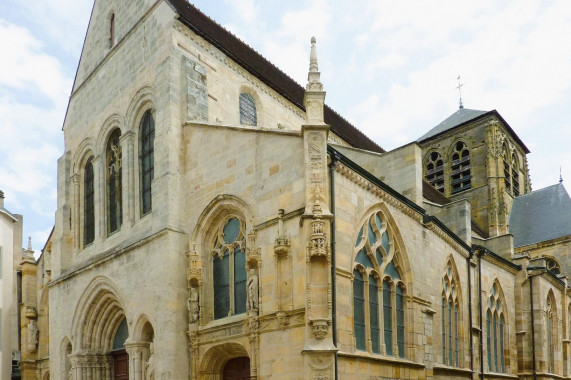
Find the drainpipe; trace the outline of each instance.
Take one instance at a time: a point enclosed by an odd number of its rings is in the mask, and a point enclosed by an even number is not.
[[[534,380],[538,379],[537,378],[536,358],[535,339],[534,318],[534,314],[533,295],[532,276],[530,276],[529,279],[530,288],[530,292],[531,322],[532,345],[533,375]]]
[[[473,380],[474,371],[473,342],[472,327],[473,329],[472,322],[473,324],[472,317],[472,303],[471,272],[470,268],[471,264],[471,259],[473,255],[473,251],[469,251],[469,257],[466,258],[467,265],[468,291],[468,301],[469,323],[469,331],[470,353],[470,363],[471,377]]]
[[[482,292],[481,269],[481,257],[483,253],[480,251],[478,255],[478,303],[480,319],[479,323],[480,333],[480,374],[480,379],[484,380],[484,373],[483,352],[483,323],[482,318],[483,320],[482,307]]]
[[[331,159],[329,166],[330,190],[330,211],[333,215],[330,226],[331,230],[331,267],[332,289],[332,332],[333,344],[337,349],[337,336],[336,299],[336,252],[335,248],[336,246],[335,223],[335,197],[334,174],[334,168],[338,157],[334,153],[330,155]],[[335,380],[338,380],[338,355],[336,350],[334,356]]]

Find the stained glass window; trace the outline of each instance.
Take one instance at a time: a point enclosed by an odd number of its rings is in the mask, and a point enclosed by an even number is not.
[[[255,102],[253,98],[250,94],[245,93],[241,93],[239,97],[240,121],[240,125],[257,126],[257,117],[256,106]]]
[[[379,315],[378,288],[377,281],[371,274],[369,277],[369,299],[370,321],[370,332],[371,336],[372,348],[373,353],[380,353],[380,340]]]
[[[460,320],[458,306],[459,302],[458,293],[458,276],[453,266],[451,261],[448,261],[442,280],[443,289],[442,294],[442,320],[441,324],[442,332],[442,363],[452,366],[459,366],[459,341],[458,336]]]
[[[121,133],[117,128],[111,135],[107,144],[106,157],[107,196],[108,224],[108,232],[113,233],[121,228],[122,220],[122,152],[119,139],[120,139]]]
[[[242,222],[236,218],[229,218],[222,227],[217,230],[217,234],[214,240],[213,261],[214,319],[220,319],[231,315],[245,313],[247,308],[247,294],[246,285],[247,279],[245,249],[244,227]]]
[[[150,110],[144,113],[141,123],[140,134],[140,150],[139,161],[140,169],[141,215],[144,215],[150,212],[152,208],[152,181],[154,177],[154,138],[155,134],[154,119]]]
[[[95,228],[94,205],[94,175],[92,159],[91,157],[85,165],[84,174],[84,246],[91,244],[94,240],[95,233],[94,228]]]
[[[354,309],[354,324],[356,344],[356,348],[360,350],[366,350],[365,323],[365,309],[364,304],[365,300],[364,295],[364,281],[361,272],[356,268],[353,273],[354,275],[353,287]]]
[[[383,302],[384,324],[384,336],[386,352],[387,355],[392,356],[393,354],[393,344],[392,309],[391,292],[390,285],[386,279],[383,283]]]
[[[488,308],[486,316],[487,340],[488,371],[499,372],[505,372],[505,359],[504,355],[505,335],[505,322],[504,311],[502,307],[504,303],[500,297],[499,284],[495,283],[494,282],[488,302]]]

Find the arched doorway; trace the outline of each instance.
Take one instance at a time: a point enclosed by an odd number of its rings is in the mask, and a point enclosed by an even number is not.
[[[247,357],[237,357],[239,358],[230,359],[224,366],[222,380],[250,380],[250,359]]]
[[[113,357],[114,367],[114,380],[129,380],[129,358],[125,348],[125,342],[128,336],[128,329],[125,317],[120,324],[115,334],[113,342],[113,348],[111,353]]]

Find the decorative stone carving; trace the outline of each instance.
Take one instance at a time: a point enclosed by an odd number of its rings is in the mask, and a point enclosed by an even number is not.
[[[37,312],[35,307],[31,306],[25,306],[24,309],[24,316],[27,318],[31,319],[35,319],[37,316]]]
[[[249,268],[255,268],[260,266],[261,260],[261,249],[256,246],[257,238],[257,232],[252,229],[247,235],[246,258]]]
[[[39,331],[34,319],[30,319],[28,323],[27,329],[28,331],[28,350],[32,352],[35,352],[37,348],[38,342],[38,335]]]
[[[251,268],[249,271],[249,276],[247,284],[248,294],[248,305],[250,310],[258,310],[259,286],[258,280],[258,276],[255,269]]]
[[[195,323],[199,320],[200,312],[199,297],[199,293],[197,287],[192,286],[190,289],[190,296],[188,300],[189,323],[191,324]]]
[[[289,252],[290,244],[289,238],[285,235],[283,221],[284,210],[280,209],[278,212],[278,234],[275,240],[274,247],[274,251],[277,256],[281,256],[285,255]]]
[[[145,364],[145,380],[154,380],[155,378],[155,372],[154,374],[155,369],[155,365],[154,360],[155,362],[154,353],[154,345],[151,341],[149,349],[150,349],[150,355],[146,363]]]
[[[277,315],[278,326],[280,329],[284,329],[288,327],[290,323],[290,320],[289,315],[288,315],[284,312],[278,312]]]
[[[311,321],[311,327],[313,334],[316,338],[320,340],[324,339],[328,332],[328,321],[325,319],[315,319]]]
[[[311,223],[312,233],[309,243],[309,254],[311,258],[316,257],[326,257],[328,253],[327,245],[326,243],[325,224],[321,217],[321,208],[319,203],[315,203],[313,210],[314,218]]]

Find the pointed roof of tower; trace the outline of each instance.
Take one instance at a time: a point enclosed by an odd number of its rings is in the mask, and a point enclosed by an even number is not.
[[[510,233],[514,235],[514,246],[518,247],[555,239],[566,236],[571,235],[571,199],[562,183],[560,183],[519,196],[515,198],[512,207],[510,217]]]
[[[459,108],[459,109],[443,121],[416,140],[417,142],[422,143],[454,129],[458,128],[468,123],[490,116],[494,116],[501,121],[508,131],[523,149],[526,153],[530,153],[530,151],[500,114],[496,110],[488,111],[475,110],[464,108]]]
[[[168,0],[180,17],[181,22],[225,54],[275,91],[301,109],[306,110],[303,104],[305,89],[248,45],[203,13],[197,8],[186,0]],[[331,127],[331,131],[355,147],[381,153],[386,151],[354,126],[325,104],[324,114],[325,122]]]

